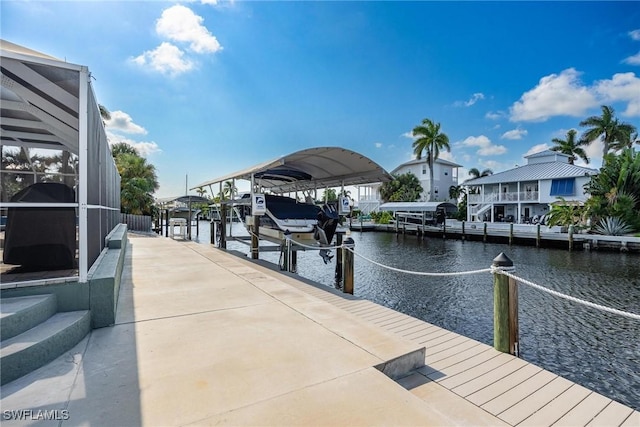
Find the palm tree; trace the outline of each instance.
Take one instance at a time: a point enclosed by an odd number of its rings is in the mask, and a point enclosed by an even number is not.
[[[602,112],[602,116],[592,116],[580,122],[580,126],[587,126],[591,127],[583,133],[582,138],[586,143],[590,143],[602,137],[603,143],[603,160],[614,143],[627,141],[632,133],[637,130],[633,125],[619,121],[615,116],[615,112],[612,106],[601,106]]]
[[[468,172],[469,175],[473,177],[472,179],[493,175],[493,171],[490,169],[485,169],[481,172],[476,168],[471,168]]]
[[[584,140],[576,141],[577,130],[572,129],[567,132],[565,141],[559,138],[553,138],[552,141],[556,145],[549,150],[562,153],[570,156],[569,163],[573,165],[575,161],[578,157],[584,160],[588,165],[589,160],[582,146],[588,143]]]
[[[440,123],[435,123],[426,117],[422,123],[413,129],[412,134],[414,137],[418,137],[413,144],[414,153],[417,159],[421,160],[423,150],[426,155],[426,161],[429,168],[429,174],[430,178],[429,187],[429,201],[433,201],[434,197],[433,186],[434,188],[434,163],[439,158],[440,150],[445,149],[448,153],[450,150],[449,139],[447,135],[440,132]]]
[[[638,136],[638,132],[631,132],[625,140],[617,141],[613,143],[610,147],[613,151],[621,151],[626,148],[632,148],[634,143],[636,144],[640,144],[640,140]]]
[[[229,180],[224,182],[223,188],[222,192],[223,198],[228,198],[229,200],[233,198],[233,196],[237,195],[237,187],[235,186],[233,181]]]
[[[205,197],[203,196],[207,193],[207,189],[203,188],[204,187],[200,187],[196,189],[196,191],[200,197]]]
[[[455,186],[451,185],[449,189],[449,198],[457,201],[460,197],[461,195],[466,194],[465,191],[464,187],[460,186]]]

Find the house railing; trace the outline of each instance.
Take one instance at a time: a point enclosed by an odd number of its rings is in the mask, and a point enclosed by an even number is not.
[[[539,202],[539,191],[526,191],[524,192],[514,192],[492,193],[481,195],[476,194],[469,196],[468,203],[473,204],[480,204],[493,203],[497,201],[506,202]]]

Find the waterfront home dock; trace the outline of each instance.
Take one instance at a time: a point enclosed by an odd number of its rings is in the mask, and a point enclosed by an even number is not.
[[[71,351],[42,368],[2,387],[3,424],[14,425],[5,411],[63,410],[68,418],[48,423],[59,425],[414,425],[640,425],[640,413],[507,354],[497,352],[493,348],[365,300],[273,271],[266,263],[256,263],[201,244],[130,234],[115,326],[94,330]],[[23,420],[15,425],[34,424]]]

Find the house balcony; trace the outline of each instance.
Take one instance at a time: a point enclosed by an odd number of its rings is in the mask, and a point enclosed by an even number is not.
[[[518,202],[539,203],[539,191],[527,191],[525,192],[514,192],[492,193],[483,195],[475,194],[469,195],[468,200],[468,204],[484,204],[500,202]]]

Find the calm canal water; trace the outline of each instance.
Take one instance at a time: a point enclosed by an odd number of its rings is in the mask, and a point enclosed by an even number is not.
[[[517,275],[541,285],[576,297],[629,312],[640,313],[640,255],[632,254],[557,250],[432,238],[419,239],[415,236],[397,236],[392,233],[371,232],[365,233],[353,232],[351,237],[355,240],[355,251],[386,265],[414,271],[451,272],[487,268],[500,252],[504,252],[513,260]],[[640,411],[640,321],[602,312],[546,294],[522,284],[519,289],[520,346],[522,358],[570,380]],[[381,268],[356,256],[355,275],[355,295],[372,301],[493,346],[493,283],[491,273],[464,276],[431,278],[400,273]],[[298,274],[330,287],[334,286],[334,262],[325,265],[316,251],[298,253]],[[206,245],[209,241],[209,226],[202,222],[198,239]],[[277,264],[279,254],[263,252],[260,257]],[[248,253],[247,246],[231,241],[227,247]],[[234,225],[234,235],[246,234],[242,228]]]

